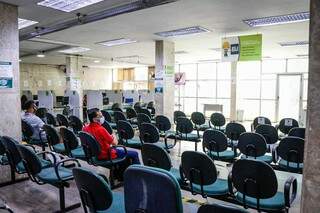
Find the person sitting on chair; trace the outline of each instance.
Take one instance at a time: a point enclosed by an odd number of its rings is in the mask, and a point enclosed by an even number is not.
[[[83,129],[83,131],[88,133],[95,137],[95,138],[100,145],[101,149],[100,155],[98,157],[99,160],[109,159],[108,153],[109,153],[110,146],[119,144],[117,139],[116,136],[110,135],[107,131],[102,125],[105,121],[105,119],[100,110],[96,108],[95,108],[93,109],[88,110],[88,116],[90,123],[86,126]],[[140,162],[139,157],[137,152],[132,150],[128,150],[127,157],[131,160],[133,164],[140,164]],[[118,157],[120,158],[124,157],[125,153],[123,149],[112,149],[111,154],[111,158],[114,159]]]

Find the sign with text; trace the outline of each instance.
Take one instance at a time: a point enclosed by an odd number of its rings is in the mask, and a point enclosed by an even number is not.
[[[12,62],[6,62],[0,61],[0,87],[1,89],[6,88],[13,88],[13,69]]]

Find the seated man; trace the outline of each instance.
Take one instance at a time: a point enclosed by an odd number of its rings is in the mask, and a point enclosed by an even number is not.
[[[44,124],[44,123],[39,117],[35,115],[35,113],[37,109],[35,102],[33,100],[29,100],[24,104],[24,108],[25,112],[26,113],[22,114],[22,120],[29,124],[33,129],[33,134],[32,139],[39,140],[40,140],[40,136],[40,131]],[[45,137],[45,133],[42,137],[41,138],[43,138]]]
[[[88,116],[90,123],[90,124],[84,127],[83,131],[90,133],[97,140],[100,145],[101,149],[101,153],[98,157],[99,160],[107,159],[109,158],[108,154],[110,147],[110,146],[119,144],[118,143],[117,138],[114,136],[110,135],[107,131],[102,125],[105,121],[105,120],[102,114],[99,109],[93,108],[95,109],[90,109],[88,112]],[[131,160],[133,164],[140,164],[140,163],[137,151],[128,150],[128,154],[127,155]],[[124,157],[125,153],[123,149],[113,149],[111,153],[112,160],[118,157],[120,158]]]

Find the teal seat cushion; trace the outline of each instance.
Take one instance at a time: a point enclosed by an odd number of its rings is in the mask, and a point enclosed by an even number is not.
[[[53,145],[53,148],[55,152],[60,153],[65,153],[66,149],[65,151],[65,147],[63,143],[60,143]]]
[[[128,147],[135,148],[141,148],[142,144],[139,138],[134,138],[130,139],[126,140],[128,141],[124,141],[124,145]]]
[[[22,161],[20,161],[16,166],[17,171],[20,173],[25,173],[26,171],[26,170]],[[47,168],[53,165],[52,164],[50,161],[39,158],[39,159],[41,163],[42,168]]]
[[[198,129],[201,131],[204,131],[210,128],[211,127],[207,124],[203,124],[199,126],[198,125]]]
[[[28,143],[28,144],[42,146],[40,145],[44,145],[48,142],[45,141],[41,141],[40,139],[31,139]]]
[[[170,171],[170,172],[176,179],[179,183],[182,183],[182,181],[179,169],[175,168],[172,167]]]
[[[263,210],[274,211],[281,210],[285,208],[285,204],[284,195],[282,192],[277,192],[273,197],[266,199],[260,199],[260,209]],[[246,196],[245,201],[246,201],[246,205],[250,207],[257,208],[257,199],[252,197]],[[243,194],[239,192],[236,195],[236,199],[241,203],[243,203]]]
[[[117,124],[115,123],[109,123],[109,125],[110,125],[112,129],[116,129],[117,128]]]
[[[85,159],[85,155],[84,151],[82,147],[79,147],[73,150],[71,150],[72,155],[74,158]]]
[[[206,195],[211,196],[215,196],[224,195],[228,193],[228,184],[227,180],[219,179],[217,179],[214,184],[209,185],[205,185],[203,186],[204,192]],[[201,186],[197,184],[193,184],[193,188],[195,192],[200,193],[201,193]]]
[[[260,156],[256,158],[249,156],[246,157],[245,155],[241,155],[241,159],[247,159],[245,158],[250,159],[254,159],[266,162],[267,163],[271,163],[273,160],[271,155],[266,155]]]
[[[0,164],[3,165],[7,165],[8,164],[8,160],[7,156],[3,155],[0,155]]]
[[[57,176],[54,167],[49,167],[41,170],[41,171],[37,176],[40,180],[46,183],[55,183],[60,182],[60,180]],[[58,169],[59,177],[60,175],[61,180],[66,181],[73,179],[73,177],[72,170],[60,166]]]
[[[291,162],[289,162],[289,165],[288,165],[290,169],[303,169],[303,163],[300,163],[298,167],[297,163]],[[288,168],[287,165],[288,162],[286,160],[282,159],[280,159],[279,163],[278,163],[281,168]]]
[[[209,156],[214,159],[223,159],[230,160],[235,158],[236,156],[237,158],[237,154],[235,157],[234,152],[233,150],[226,150],[222,152],[219,152],[219,156],[218,158],[218,153],[216,152],[210,151],[212,152],[208,153]]]
[[[124,198],[124,194],[121,192],[114,192],[113,195],[113,201],[111,205],[107,210],[97,211],[95,212],[98,213],[125,213],[125,207]]]
[[[110,168],[112,164],[116,164],[122,161],[123,159],[120,158],[112,159],[112,163],[110,160],[100,160],[96,158],[93,158],[92,160],[94,164],[94,165],[98,166],[107,167],[105,168]]]
[[[185,135],[187,134],[178,135],[177,138],[181,140],[196,142],[199,142],[200,140],[200,139],[197,134],[189,133],[190,134]]]

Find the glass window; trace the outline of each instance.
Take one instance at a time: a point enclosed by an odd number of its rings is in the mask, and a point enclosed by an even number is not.
[[[308,80],[303,80],[303,100],[307,100],[308,96]]]
[[[226,118],[229,118],[230,112],[230,99],[217,99],[216,103],[219,104],[223,105],[223,113]]]
[[[276,80],[262,80],[261,87],[261,99],[275,99],[276,97]]]
[[[187,116],[190,116],[192,113],[193,112],[197,111],[196,110],[196,98],[183,98],[183,109]]]
[[[216,63],[206,63],[204,64],[199,64],[198,67],[198,79],[206,79],[204,80],[212,79],[216,79]]]
[[[259,111],[260,111],[259,109],[260,101],[258,100],[241,100],[238,105],[239,106],[238,109],[244,111],[244,120],[252,120],[260,114]]]
[[[186,81],[186,84],[182,87],[180,88],[183,88],[182,91],[183,96],[186,97],[196,97],[196,89],[197,91],[196,81]]]
[[[230,98],[231,94],[231,81],[229,80],[225,81],[221,80],[220,79],[217,83],[218,86],[217,89],[218,90],[217,95],[218,98]]]
[[[179,97],[179,91],[181,86],[179,85],[175,85],[175,97]]]
[[[287,69],[288,72],[298,72],[296,73],[304,72],[308,72],[308,59],[288,59],[287,66],[288,66]]]
[[[216,103],[216,99],[203,98],[199,98],[198,101],[198,111],[200,112],[204,112],[204,104],[214,104]],[[210,115],[209,113],[205,115],[205,116],[209,117]]]
[[[218,63],[217,66],[217,79],[231,79],[231,63],[229,62],[224,62],[222,63]]]
[[[282,73],[286,72],[286,60],[263,60],[262,63],[262,73]]]
[[[256,80],[242,80],[238,82],[237,87],[237,93],[239,98],[260,98],[260,81]]]
[[[267,117],[268,118],[273,122],[277,121],[276,120],[275,116],[276,102],[274,101],[266,101],[262,100],[261,103],[261,111],[260,115],[263,116]]]
[[[237,69],[238,79],[260,79],[260,70],[261,62],[259,61],[252,61],[248,62],[238,62]]]
[[[186,79],[189,80],[196,80],[197,76],[197,64],[182,64],[184,65],[180,65],[180,72],[182,72],[186,73]]]
[[[276,80],[277,78],[277,74],[262,74],[261,79],[264,80]]]
[[[145,67],[138,67],[134,68],[134,76],[136,81],[147,81],[148,79],[148,68],[147,66]]]
[[[215,98],[216,96],[216,81],[199,81],[198,84],[199,85],[198,90],[198,96],[200,97],[204,97]]]

